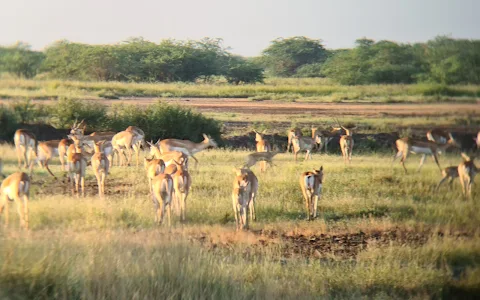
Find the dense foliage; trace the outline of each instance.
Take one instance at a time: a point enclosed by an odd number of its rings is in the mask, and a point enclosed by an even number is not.
[[[445,84],[480,84],[480,40],[455,39],[441,36],[425,43],[409,44],[401,44],[384,40],[376,42],[369,39],[358,39],[353,49],[326,50],[321,41],[304,37],[295,37],[275,40],[263,51],[261,56],[253,59],[247,59],[230,53],[224,48],[220,39],[205,39],[198,41],[163,40],[158,44],[139,38],[134,38],[118,44],[110,45],[91,45],[61,41],[54,43],[43,52],[32,51],[28,45],[19,43],[11,47],[0,47],[0,72],[7,72],[17,76],[29,78],[41,73],[46,77],[66,80],[148,82],[182,82],[209,81],[212,77],[223,76],[228,83],[235,84],[263,82],[263,68],[270,76],[287,77],[327,77],[341,84],[351,85],[370,84],[384,84],[430,82]]]

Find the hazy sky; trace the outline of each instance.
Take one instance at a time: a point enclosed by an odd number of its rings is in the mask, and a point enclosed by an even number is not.
[[[131,37],[141,36],[155,43],[166,38],[199,40],[203,37],[214,37],[223,38],[225,46],[231,47],[231,52],[247,56],[258,55],[274,39],[279,37],[304,36],[323,40],[326,48],[339,48],[352,47],[356,38],[367,37],[377,40],[386,39],[402,42],[414,42],[425,41],[437,35],[448,35],[459,38],[480,38],[480,0],[276,0],[245,0],[241,1],[219,0],[138,0],[134,1],[120,0],[0,0],[0,45],[8,45],[20,40],[29,43],[36,49],[42,49],[49,44],[60,39],[86,43],[116,43]]]

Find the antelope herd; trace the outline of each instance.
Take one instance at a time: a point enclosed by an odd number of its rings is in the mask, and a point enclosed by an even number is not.
[[[96,132],[85,136],[86,123],[82,121],[73,125],[67,139],[38,142],[34,134],[28,130],[20,129],[15,132],[14,141],[19,168],[25,168],[30,173],[16,172],[7,177],[2,173],[3,163],[0,158],[0,175],[4,178],[0,190],[0,214],[6,210],[5,223],[8,224],[8,199],[16,203],[21,225],[28,230],[28,199],[34,163],[37,163],[56,179],[48,165],[52,158],[59,156],[62,171],[66,171],[72,188],[72,194],[85,196],[85,178],[87,166],[91,166],[97,181],[99,198],[103,198],[105,194],[105,181],[114,163],[114,156],[117,156],[117,166],[129,166],[134,152],[136,157],[136,165],[139,166],[139,152],[148,145],[150,158],[144,157],[144,165],[155,210],[155,223],[162,223],[166,213],[169,227],[171,223],[171,209],[175,209],[182,222],[186,220],[187,199],[192,183],[192,179],[188,169],[188,162],[190,157],[198,164],[195,154],[210,147],[217,147],[217,143],[209,136],[204,134],[202,143],[195,143],[188,140],[168,139],[145,143],[145,133],[139,127],[131,126],[120,132]],[[458,146],[451,133],[440,130],[427,131],[427,141],[404,138],[397,139],[395,143],[397,151],[393,158],[392,164],[398,157],[406,173],[405,161],[410,153],[423,155],[417,171],[421,169],[427,155],[431,155],[442,173],[442,178],[438,184],[436,190],[447,180],[451,183],[458,177],[461,183],[463,196],[471,198],[471,188],[478,169],[474,162],[474,158],[462,153],[463,161],[460,165],[442,169],[437,156],[451,146]],[[248,154],[242,167],[234,169],[232,197],[233,207],[237,229],[247,229],[250,221],[256,220],[255,203],[259,186],[258,179],[250,168],[261,161],[260,172],[267,172],[267,166],[273,167],[273,157],[278,153],[265,138],[265,132],[255,131],[256,152]],[[303,136],[301,129],[295,128],[288,131],[287,151],[293,150],[295,162],[299,152],[306,151],[305,160],[312,159],[312,151],[316,148],[319,152],[323,147],[327,152],[327,145],[336,135],[339,139],[339,144],[345,164],[351,164],[354,144],[353,131],[356,127],[345,127],[336,120],[338,126],[332,126],[331,130],[320,130],[312,126],[312,136]],[[322,165],[320,168],[305,172],[300,175],[299,183],[305,202],[307,220],[316,219],[318,203],[322,192],[324,170]],[[480,149],[480,131],[475,141]]]

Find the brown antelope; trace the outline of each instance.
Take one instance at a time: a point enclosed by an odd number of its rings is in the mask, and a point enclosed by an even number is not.
[[[237,230],[244,229],[248,229],[248,218],[247,214],[249,213],[251,221],[256,220],[255,205],[256,198],[258,191],[258,179],[250,169],[234,169],[235,174],[235,178],[233,182],[232,201]]]
[[[338,130],[338,131],[342,129],[344,130],[346,134],[340,136],[340,140],[339,142],[345,164],[348,162],[351,163],[353,148],[354,144],[353,135],[353,130],[357,128],[355,127],[347,128],[343,126],[339,123],[337,119],[335,119],[339,127],[333,128],[334,130]]]
[[[442,145],[429,141],[422,141],[416,140],[407,137],[396,140],[396,145],[398,152],[394,157],[392,163],[398,158],[402,157],[400,162],[407,174],[407,170],[405,166],[405,162],[407,158],[409,153],[418,154],[422,154],[422,157],[417,172],[420,170],[424,163],[426,155],[431,155],[434,160],[441,171],[442,171],[441,167],[438,160],[438,155],[445,151],[448,147],[455,145],[455,143],[451,138],[447,143]]]
[[[276,151],[272,151],[270,152],[255,152],[248,155],[247,156],[245,161],[244,168],[249,168],[256,164],[259,160],[260,161],[267,163],[272,167],[273,167],[273,163],[272,161],[273,157],[279,153],[281,153]]]
[[[292,128],[294,129],[290,129],[287,134],[288,140],[287,148],[286,152],[290,152],[290,150],[292,146],[292,141],[295,136],[302,137],[302,133],[300,129],[296,128]]]
[[[72,184],[72,194],[74,194],[73,186],[78,198],[79,194],[79,184],[81,184],[82,196],[85,197],[85,177],[87,162],[87,160],[82,153],[82,140],[78,139],[74,136],[72,137],[74,144],[69,146],[69,149],[67,150],[67,154],[68,172],[70,180]],[[72,152],[72,145],[74,149]]]
[[[458,167],[458,173],[464,197],[468,198],[472,198],[472,187],[474,180],[475,175],[480,171],[474,163],[474,157],[470,157],[463,153],[461,154],[464,159],[464,163],[463,161]]]
[[[173,184],[175,195],[175,206],[180,209],[177,209],[177,214],[179,215],[182,222],[186,221],[186,215],[187,199],[192,182],[191,176],[187,170],[182,167],[182,165],[177,165],[177,171],[173,175]]]
[[[152,143],[151,142],[147,142],[150,147],[150,156],[157,159],[162,159],[165,163],[166,166],[169,166],[170,164],[177,163],[181,164],[187,171],[188,169],[188,155],[178,151],[174,151],[166,152],[162,154],[159,148]]]
[[[155,221],[157,224],[161,224],[166,211],[167,209],[168,226],[171,226],[171,207],[173,188],[173,181],[171,176],[167,174],[158,174],[153,178],[152,183],[152,199],[154,204],[155,210]]]
[[[199,152],[204,150],[209,147],[217,147],[217,143],[209,136],[203,133],[204,140],[199,143],[195,143],[191,141],[187,140],[169,139],[165,139],[158,142],[159,148],[162,154],[168,152],[173,151],[177,151],[181,152],[194,159],[196,163],[195,165],[197,166],[198,162],[197,158],[193,155]]]
[[[39,142],[37,148],[37,159],[36,157],[37,162],[42,168],[46,168],[50,175],[56,179],[56,177],[49,168],[48,163],[53,157],[58,156],[60,160],[62,171],[65,171],[67,150],[71,142],[67,139],[63,139],[61,140],[53,140],[49,141]]]
[[[317,217],[317,210],[319,198],[321,197],[323,181],[323,166],[321,166],[320,169],[302,173],[299,181],[302,192],[305,202],[306,212],[307,216],[307,220],[311,220]]]
[[[105,189],[105,181],[106,177],[109,173],[109,167],[110,165],[107,157],[104,153],[102,148],[105,141],[100,141],[95,144],[94,153],[91,159],[91,165],[94,172],[96,178],[99,191],[99,195],[102,199],[104,197]]]
[[[165,172],[165,164],[163,160],[154,158],[150,159],[144,158],[144,163],[147,176],[149,183],[150,192],[152,192],[152,181],[154,177]]]
[[[19,216],[20,222],[20,226],[28,230],[29,225],[28,210],[29,195],[30,185],[30,178],[26,173],[22,172],[17,172],[8,176],[2,183],[0,187],[0,216],[5,209],[5,224],[7,227],[9,217],[8,210],[9,200],[15,201],[17,205],[17,209]]]
[[[451,138],[451,134],[442,129],[434,128],[436,129],[429,130],[426,134],[428,140],[434,142],[438,144],[444,144],[448,142]]]
[[[312,139],[315,139],[316,143],[315,142],[315,147],[317,151],[321,150],[322,146],[322,141],[323,143],[322,137],[319,132],[317,127],[312,126],[311,128],[312,132]],[[316,138],[317,136],[321,138],[317,139]]]
[[[314,137],[315,138],[307,137],[303,137],[295,136],[292,140],[293,149],[294,153],[294,160],[297,161],[297,157],[299,152],[302,151],[306,151],[305,162],[308,158],[312,159],[312,157],[311,153],[315,144],[320,142],[320,138],[317,132]]]
[[[458,166],[449,166],[451,167],[447,167],[442,170],[442,178],[438,184],[436,188],[436,191],[438,191],[441,185],[448,179],[449,179],[449,182],[450,188],[452,184],[454,179],[458,177],[459,177],[458,170]]]
[[[72,135],[79,136],[77,135],[83,136],[85,132],[86,128],[87,124],[86,126],[85,120],[83,120],[79,123],[77,125],[77,120],[75,120],[75,122],[71,128],[70,133]]]
[[[33,152],[37,156],[37,146],[38,142],[35,136],[31,131],[24,129],[18,129],[14,135],[14,142],[16,150],[18,161],[18,167],[21,168],[22,156],[24,161],[23,168],[31,168],[32,160],[31,156]],[[30,174],[31,176],[31,171]]]
[[[255,138],[256,144],[256,151],[259,152],[269,152],[271,151],[271,147],[270,143],[266,140],[264,139],[264,135],[266,131],[265,129],[263,132],[264,133],[260,133],[255,130],[254,131],[256,134],[256,140]],[[265,172],[266,170],[266,163],[265,161],[261,161],[261,166],[260,168],[261,172]]]

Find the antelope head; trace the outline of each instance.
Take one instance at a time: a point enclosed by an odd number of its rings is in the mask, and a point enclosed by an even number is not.
[[[203,133],[204,141],[201,143],[208,144],[208,146],[210,146],[214,148],[218,147],[217,143],[211,138],[211,136],[204,134]]]

